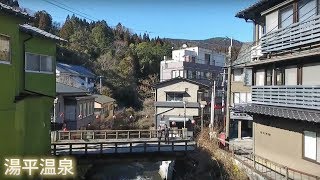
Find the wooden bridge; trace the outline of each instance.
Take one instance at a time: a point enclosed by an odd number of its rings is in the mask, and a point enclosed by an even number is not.
[[[158,134],[157,130],[86,130],[64,131],[60,131],[52,132],[52,142],[51,144],[52,154],[57,156],[64,155],[70,155],[86,157],[87,156],[93,155],[128,154],[155,154],[153,153],[169,154],[173,155],[177,153],[183,153],[195,150],[196,144],[189,132],[189,137],[187,131],[183,131],[180,129],[169,131],[169,143],[165,143],[163,135],[160,141],[158,139]]]

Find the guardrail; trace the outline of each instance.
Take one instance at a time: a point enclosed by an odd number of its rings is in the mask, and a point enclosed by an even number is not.
[[[303,172],[290,168],[262,157],[254,154],[243,149],[239,146],[233,144],[220,138],[214,137],[214,142],[218,144],[220,148],[232,154],[232,157],[248,167],[252,169],[257,173],[267,179],[282,179],[303,180],[320,180],[320,177]],[[228,144],[225,146],[221,145],[223,144]]]
[[[318,15],[305,22],[298,22],[293,24],[288,27],[279,29],[265,35],[261,38],[262,53],[275,52],[292,49],[314,43],[319,42],[320,42],[320,16]]]
[[[146,138],[150,139],[159,137],[159,131],[157,130],[72,130],[68,131],[57,131],[57,137],[55,141],[70,140],[78,140],[99,139],[106,139],[104,140],[111,139],[115,140],[120,139],[139,139]],[[184,134],[187,135],[185,134],[187,133],[183,133],[182,129],[178,129],[174,130],[170,130],[169,133],[169,137],[180,137],[182,138]],[[164,135],[162,131],[162,138],[164,138]]]
[[[85,142],[61,143],[51,143],[51,151],[53,155],[78,155],[99,154],[103,154],[126,153],[139,153],[162,152],[174,152],[189,151],[193,151],[196,147],[196,142],[189,140],[173,140],[167,144],[163,142],[159,141],[134,141],[126,142],[122,141],[108,142],[89,143]]]
[[[252,86],[252,103],[257,104],[280,106],[288,107],[301,108],[313,109],[320,110],[320,86],[306,86],[300,85],[302,86]]]

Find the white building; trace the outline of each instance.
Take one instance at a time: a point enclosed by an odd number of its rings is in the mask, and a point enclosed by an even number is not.
[[[88,91],[92,91],[94,87],[95,75],[89,70],[81,66],[65,64],[63,63],[57,63],[56,70],[56,81],[60,83],[68,85],[74,87],[84,89]]]
[[[172,55],[171,59],[164,58],[160,65],[160,81],[163,81],[174,78],[179,76],[184,78],[191,79],[207,84],[209,80],[216,76],[216,74],[220,73],[225,63],[226,56],[211,50],[198,47],[187,47],[185,44],[182,49],[172,51]]]

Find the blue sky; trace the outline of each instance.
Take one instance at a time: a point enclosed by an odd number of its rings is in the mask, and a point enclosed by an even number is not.
[[[96,19],[105,20],[109,25],[114,26],[119,22],[132,30],[133,32],[140,33],[148,32],[151,37],[161,36],[159,37],[186,39],[205,39],[215,37],[232,37],[241,41],[252,41],[252,23],[247,23],[242,19],[234,17],[237,12],[247,7],[257,0],[166,0],[78,0],[19,0],[20,6],[36,11],[41,10],[45,10],[50,13],[54,21],[63,23],[67,15],[72,13],[46,2],[49,1],[69,9],[72,11],[85,13],[90,18],[96,20]],[[65,6],[71,7],[71,9]]]

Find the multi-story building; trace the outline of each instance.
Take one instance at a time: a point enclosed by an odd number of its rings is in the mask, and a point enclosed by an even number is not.
[[[1,133],[0,142],[1,146],[0,151],[1,157],[38,156],[49,155],[50,151],[50,115],[52,110],[56,87],[55,76],[56,42],[64,40],[54,35],[27,24],[33,17],[26,13],[1,3],[0,4],[0,72],[2,84],[0,91],[0,129]],[[0,175],[0,179],[5,178]]]
[[[56,68],[56,81],[60,83],[66,84],[74,87],[84,89],[91,92],[93,91],[94,85],[96,79],[96,75],[86,68],[81,66],[61,63],[57,63]]]
[[[250,53],[251,45],[253,43],[244,43],[239,51],[238,58],[232,62],[231,89],[230,87],[231,93],[231,106],[232,106],[230,114],[230,130],[229,139],[237,138],[240,139],[243,137],[252,137],[252,117],[246,113],[242,112],[242,107],[251,102],[251,82],[252,80],[250,75],[252,74],[250,68],[246,68],[245,65],[251,61],[251,57]]]
[[[320,22],[320,3],[316,0],[277,0],[271,1],[265,0],[261,0],[236,14],[237,17],[252,21],[254,25],[254,35],[256,43],[252,50],[252,61],[245,66],[252,68],[253,85],[251,89],[252,91],[252,103],[244,108],[245,111],[253,115],[254,153],[260,156],[299,171],[314,175],[320,176],[320,78],[320,66],[319,62],[320,54],[320,30],[319,26]]]
[[[168,126],[172,126],[182,128],[186,125],[185,127],[190,129],[192,126],[192,120],[200,121],[201,111],[201,104],[203,104],[203,108],[206,109],[210,108],[209,106],[205,106],[209,99],[209,95],[208,91],[210,87],[201,83],[180,77],[176,77],[159,83],[155,85],[156,92],[155,95],[156,98],[155,103],[156,117],[155,121],[155,126],[167,124]]]
[[[65,123],[68,130],[74,130],[83,129],[87,128],[88,124],[92,123],[94,119],[94,104],[95,96],[90,95],[86,90],[73,87],[72,86],[60,83],[56,83],[56,91],[57,95],[56,102],[54,111],[55,115],[54,123],[62,124]]]
[[[225,64],[225,55],[218,53],[214,51],[198,47],[187,47],[185,44],[181,49],[172,51],[172,58],[168,60],[166,56],[162,62],[161,60],[160,69],[160,82],[177,77],[181,77],[192,80],[200,82],[205,84],[209,84],[213,77],[216,77],[222,70]]]

